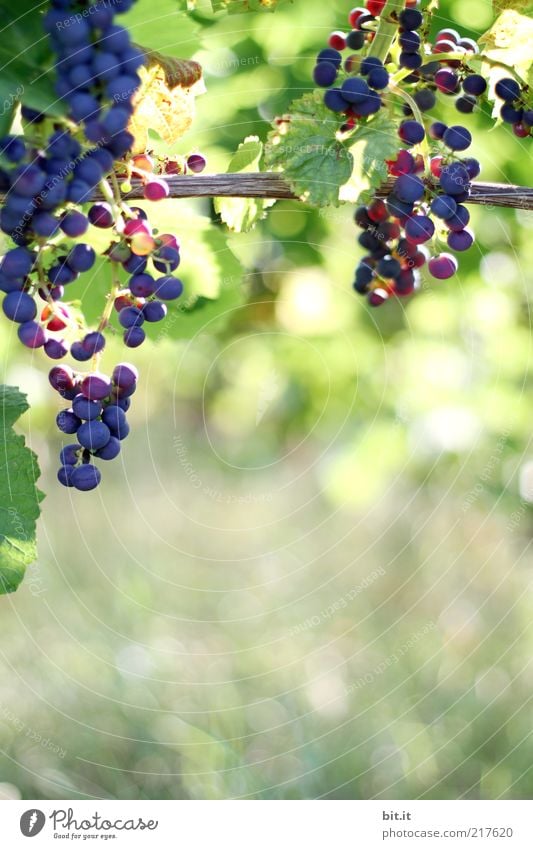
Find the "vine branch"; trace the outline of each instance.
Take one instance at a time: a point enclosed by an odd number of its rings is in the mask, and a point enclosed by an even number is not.
[[[186,176],[170,175],[165,178],[169,188],[171,198],[227,197],[299,200],[281,173],[271,172],[250,173],[238,173]],[[533,211],[533,188],[509,184],[474,182],[471,188],[471,195],[466,203],[489,206],[527,210]],[[132,179],[132,190],[123,195],[124,200],[144,199],[142,180]],[[395,180],[389,179],[375,192],[379,196],[385,196],[391,191]],[[92,200],[108,200],[108,196],[98,189],[93,195]],[[0,192],[0,204],[5,200],[5,194]]]

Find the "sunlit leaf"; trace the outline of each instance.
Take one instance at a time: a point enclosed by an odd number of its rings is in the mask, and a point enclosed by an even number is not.
[[[311,92],[291,104],[291,113],[278,120],[276,128],[270,133],[265,151],[265,160],[267,167],[283,170],[286,178],[296,193],[308,202],[316,205],[337,204],[339,200],[339,189],[351,176],[353,165],[353,157],[347,148],[338,138],[339,122],[324,104],[322,92]]]
[[[2,425],[0,455],[0,594],[10,593],[16,590],[24,577],[25,568],[36,559],[36,521],[40,512],[39,503],[44,496],[36,487],[36,481],[40,474],[36,456],[25,444],[24,437],[15,433],[12,426],[28,408],[26,397],[15,387],[0,385],[0,420]]]

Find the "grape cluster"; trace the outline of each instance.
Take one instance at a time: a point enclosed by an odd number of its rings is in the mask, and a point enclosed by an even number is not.
[[[376,198],[368,205],[357,208],[354,221],[363,231],[359,237],[359,243],[368,253],[360,262],[355,272],[354,290],[366,296],[371,306],[380,306],[393,295],[404,296],[412,294],[420,283],[419,270],[426,265],[431,276],[437,279],[446,279],[454,275],[458,267],[456,258],[448,252],[429,252],[425,245],[443,239],[451,250],[461,252],[471,247],[475,239],[468,227],[470,216],[464,202],[469,198],[471,182],[480,172],[479,162],[472,158],[459,159],[457,153],[466,150],[472,141],[468,130],[460,126],[448,126],[435,122],[431,128],[431,137],[442,142],[446,152],[432,156],[430,163],[430,173],[426,175],[424,158],[403,147],[388,165],[389,174],[396,178],[392,190],[385,199]],[[425,138],[424,126],[414,121],[404,121],[399,130],[400,138],[410,146],[418,144]]]
[[[512,124],[514,133],[517,137],[524,138],[530,135],[533,124],[533,109],[527,108],[524,97],[525,92],[517,81],[512,78],[502,78],[496,83],[495,90],[495,94],[503,101],[500,111],[500,115],[503,121],[507,123]]]
[[[55,121],[24,106],[23,117],[29,125],[28,139],[11,135],[0,140],[0,189],[6,193],[6,201],[0,213],[0,227],[16,244],[0,260],[0,288],[5,294],[2,306],[5,316],[18,325],[19,340],[29,348],[41,348],[54,361],[69,354],[77,362],[93,361],[87,374],[76,374],[67,366],[55,366],[50,373],[50,382],[68,382],[61,389],[74,406],[57,417],[61,431],[78,434],[79,447],[67,447],[70,459],[59,474],[60,481],[88,491],[99,483],[100,473],[89,461],[92,455],[111,460],[128,428],[121,420],[135,386],[122,383],[126,366],[107,379],[98,373],[98,364],[106,342],[104,333],[110,326],[114,308],[126,347],[135,348],[145,340],[144,322],[160,322],[168,312],[166,303],[181,296],[184,284],[174,274],[180,263],[180,247],[175,234],[154,232],[144,211],[123,202],[117,175],[131,175],[139,164],[130,154],[134,139],[128,129],[140,80],[139,71],[145,57],[132,45],[128,31],[115,23],[115,15],[131,8],[134,0],[97,0],[91,3],[80,0],[52,0],[50,11],[42,19],[56,58],[57,94],[68,105],[69,119]],[[96,264],[96,251],[82,239],[91,226],[110,231],[110,240],[104,255],[112,265],[113,289],[96,329],[86,328],[77,312],[63,299],[70,284]],[[145,169],[145,197],[152,201],[168,196],[165,180]],[[196,173],[204,169],[205,159],[199,154],[191,154],[181,168]],[[98,187],[107,199],[84,206]],[[32,125],[45,123],[48,138],[43,145],[44,132],[31,132]],[[168,173],[172,173],[172,160],[167,160]]]
[[[126,413],[130,406],[131,396],[136,390],[138,374],[134,366],[123,362],[114,368],[111,378],[97,372],[88,375],[76,374],[68,366],[56,366],[49,373],[50,384],[64,398],[72,402],[70,408],[63,410],[57,415],[56,422],[59,429],[63,434],[70,435],[76,434],[78,442],[64,445],[60,453],[61,466],[57,476],[61,484],[86,492],[97,487],[101,480],[101,472],[92,459],[111,460],[120,454],[122,440],[128,436],[129,430]]]
[[[115,14],[130,9],[134,1],[82,3],[54,0],[42,21],[56,56],[57,94],[67,103],[71,120],[83,128],[83,133],[75,132],[71,123],[57,122],[44,146],[36,147],[15,136],[8,136],[0,140],[0,152],[6,165],[0,172],[0,182],[7,194],[0,216],[0,228],[18,245],[4,255],[0,265],[0,289],[5,292],[4,313],[19,325],[18,334],[22,343],[31,348],[41,347],[54,360],[68,354],[69,344],[66,337],[79,336],[79,329],[67,304],[60,304],[66,287],[94,265],[97,256],[91,246],[82,242],[72,245],[69,241],[83,236],[98,215],[98,207],[92,207],[87,215],[77,207],[90,197],[118,160],[130,150],[134,138],[127,129],[133,110],[133,98],[140,82],[137,72],[144,61],[143,53],[131,45],[128,30],[114,23]],[[87,333],[72,343],[71,353],[78,360],[89,359],[103,349],[105,341],[101,333]],[[33,122],[44,119],[30,109],[24,114]],[[113,224],[114,218],[109,207],[109,224]],[[37,298],[46,303],[39,308]]]

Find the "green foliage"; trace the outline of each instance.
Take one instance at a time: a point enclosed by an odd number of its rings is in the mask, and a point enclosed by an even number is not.
[[[58,99],[54,89],[54,73],[51,69],[51,55],[48,44],[48,39],[42,28],[42,13],[32,0],[23,0],[14,4],[8,0],[0,0],[0,18],[2,22],[2,35],[0,42],[0,132],[7,132],[12,120],[17,101],[23,98],[25,105],[40,111],[46,111],[49,115],[58,116],[66,114],[64,104]]]
[[[28,408],[27,397],[16,388],[0,385],[0,412],[2,427],[2,446],[0,464],[0,594],[10,593],[16,590],[23,578],[26,566],[36,559],[36,521],[40,513],[39,503],[44,495],[36,488],[36,481],[40,473],[35,454],[26,447],[24,436],[14,434],[13,425]]]
[[[362,194],[378,187],[387,177],[387,171],[386,160],[394,158],[398,148],[397,124],[382,109],[370,123],[360,126],[350,139],[351,149],[354,161],[354,166],[350,179],[346,185],[342,187],[340,196],[342,200],[349,200],[353,202],[359,202],[363,200]]]
[[[266,210],[276,201],[253,198],[224,198],[214,198],[214,209],[220,215],[223,222],[232,230],[236,232],[245,232],[253,228],[257,221],[264,217]],[[228,173],[258,172],[263,170],[262,158],[263,154],[263,145],[257,136],[246,138],[240,145],[230,162],[228,169]]]
[[[318,205],[337,204],[339,199],[339,188],[349,179],[353,166],[353,158],[346,145],[338,139],[339,122],[323,102],[323,94],[316,91],[305,95],[291,104],[290,111],[269,135],[265,153],[266,167],[283,170],[285,176],[296,193],[309,203]]]

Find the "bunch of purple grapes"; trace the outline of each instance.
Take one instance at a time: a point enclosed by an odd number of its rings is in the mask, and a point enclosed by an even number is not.
[[[464,203],[469,198],[471,181],[481,173],[479,163],[473,158],[461,159],[456,155],[470,147],[471,136],[468,130],[460,126],[447,126],[437,122],[431,126],[431,138],[440,140],[447,150],[446,154],[433,156],[430,161],[430,173],[426,175],[424,159],[404,148],[399,151],[396,159],[388,163],[389,173],[396,178],[392,190],[385,200],[376,197],[369,205],[357,208],[354,221],[364,231],[359,237],[359,243],[368,253],[360,262],[355,272],[354,290],[366,296],[371,306],[379,306],[394,295],[402,297],[413,293],[420,284],[420,269],[427,264],[429,273],[436,279],[447,279],[454,275],[458,267],[457,260],[452,254],[435,249],[431,253],[425,246],[443,238],[451,251],[462,252],[471,247],[475,237],[468,227],[470,215]],[[425,138],[424,126],[414,121],[404,121],[399,130],[400,138],[410,146],[418,144]]]
[[[72,402],[71,407],[59,413],[56,420],[57,426],[62,433],[70,435],[76,434],[78,442],[64,445],[60,453],[61,466],[57,476],[61,484],[86,492],[97,487],[101,480],[100,469],[92,462],[95,457],[102,460],[111,460],[117,457],[121,449],[121,441],[129,435],[129,429],[126,414],[130,406],[131,396],[136,390],[138,374],[134,366],[122,362],[114,368],[111,378],[99,373],[84,375],[75,373],[68,366],[56,366],[50,371],[49,378],[51,385],[64,398]]]
[[[77,376],[66,390],[82,396],[73,400],[73,409],[60,414],[61,428],[76,426],[79,443],[76,463],[64,463],[75,471],[61,471],[60,480],[81,489],[91,489],[99,483],[100,474],[88,461],[89,454],[110,460],[126,428],[112,425],[111,416],[122,418],[129,388],[122,384],[115,370],[111,384],[98,373],[98,364],[106,342],[104,332],[109,328],[113,303],[104,309],[98,328],[86,329],[63,298],[70,284],[96,264],[96,252],[82,239],[91,226],[112,231],[104,257],[114,265],[113,280],[125,275],[122,287],[114,286],[114,306],[125,345],[134,349],[146,339],[142,324],[161,321],[167,313],[166,303],[179,297],[184,289],[181,280],[172,274],[180,264],[180,246],[174,234],[154,234],[143,209],[128,206],[105,179],[115,170],[128,170],[134,138],[128,130],[140,81],[139,70],[145,59],[141,51],[132,45],[128,31],[115,23],[115,15],[132,7],[134,0],[94,1],[54,0],[42,21],[56,58],[57,94],[67,104],[68,120],[46,121],[52,128],[45,145],[39,146],[15,135],[0,140],[3,166],[0,170],[0,188],[7,196],[0,214],[0,227],[15,243],[0,261],[0,289],[6,294],[2,305],[5,316],[17,324],[19,340],[28,348],[42,348],[51,359],[60,360],[69,353],[78,363],[92,360],[90,372]],[[155,177],[145,185],[145,196],[152,201],[167,195],[158,185],[165,182]],[[43,122],[47,117],[23,106],[23,119],[32,126]],[[201,171],[206,161],[198,154],[189,157],[189,171]],[[99,186],[110,201],[87,204]],[[86,394],[84,386],[102,392],[104,383],[110,392],[98,398]],[[55,381],[59,370],[69,374],[69,367],[59,366],[51,370],[51,381]],[[99,417],[81,416],[83,408],[92,415],[99,405]],[[112,441],[98,444],[108,432]],[[30,139],[40,135],[29,131]]]

